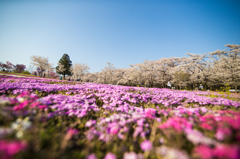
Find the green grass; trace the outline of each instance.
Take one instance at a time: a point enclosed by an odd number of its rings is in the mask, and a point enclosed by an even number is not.
[[[8,74],[12,75],[16,75],[27,76],[36,76],[31,74],[26,74],[13,72],[8,72],[0,71],[1,74],[7,74],[8,76]]]

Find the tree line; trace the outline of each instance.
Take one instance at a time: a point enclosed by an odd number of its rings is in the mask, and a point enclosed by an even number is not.
[[[0,62],[0,69],[5,72],[12,72],[21,73],[26,69],[26,65],[22,64],[17,64],[15,65],[8,61],[5,62],[7,63]],[[28,74],[28,73],[30,74],[29,72],[25,72]]]
[[[63,80],[67,76],[72,79],[76,79],[75,80],[81,77],[82,78],[88,71],[90,69],[87,64],[84,64],[76,63],[72,65],[72,61],[70,59],[69,55],[65,53],[61,58],[59,61],[57,66],[55,67],[57,68],[52,67],[53,64],[51,64],[48,62],[48,58],[46,58],[39,56],[32,56],[31,58],[32,62],[31,63],[38,68],[38,74],[42,77],[44,73],[48,73],[49,71],[52,75],[53,74],[55,73],[54,71],[55,69],[57,74],[53,76],[57,78],[60,77],[57,75],[63,75]]]
[[[146,60],[141,63],[130,65],[130,68],[116,69],[113,64],[109,63],[99,72],[89,73],[89,65],[78,63],[72,64],[69,55],[65,53],[59,61],[57,67],[53,68],[53,64],[48,63],[48,59],[40,56],[32,56],[31,58],[32,62],[30,63],[37,67],[36,71],[31,72],[34,74],[36,72],[41,76],[46,73],[49,77],[59,78],[59,75],[63,75],[64,80],[66,75],[67,77],[75,80],[80,79],[84,82],[92,82],[97,83],[118,85],[156,87],[162,88],[166,87],[167,82],[170,81],[172,85],[177,89],[182,89],[184,88],[193,89],[201,84],[203,85],[204,89],[219,89],[219,87],[228,85],[235,89],[240,88],[240,45],[236,44],[227,44],[225,50],[216,50],[216,51],[204,54],[199,54],[187,53],[188,57],[177,57],[165,58],[150,61]],[[24,70],[27,66],[20,64],[13,66],[9,61],[5,64],[0,62],[0,68],[2,69],[10,70],[14,67],[18,71]]]
[[[154,60],[150,61],[146,60],[142,63],[130,65],[132,67],[125,69],[115,69],[113,64],[108,63],[107,66],[100,72],[94,74],[97,76],[89,75],[88,76],[93,79],[89,81],[94,81],[98,83],[111,84],[116,84],[134,86],[161,87],[160,88],[166,87],[167,82],[170,81],[175,88],[182,89],[186,87],[189,89],[193,89],[201,84],[204,86],[204,89],[218,89],[220,87],[228,85],[235,89],[239,88],[240,84],[240,45],[228,44],[229,45],[224,45],[228,48],[224,50],[216,50],[216,51],[200,55],[191,53],[187,53],[188,57],[184,57],[178,58],[179,57],[163,58],[158,60]]]

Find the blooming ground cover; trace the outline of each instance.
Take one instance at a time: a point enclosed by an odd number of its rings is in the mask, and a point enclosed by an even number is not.
[[[174,159],[203,158],[218,158],[235,159],[240,158],[240,101],[218,97],[216,98],[208,97],[206,92],[198,92],[151,88],[131,87],[99,84],[70,82],[48,79],[43,79],[21,78],[6,76],[0,76],[0,158],[85,158],[89,159],[102,158],[109,159],[122,158],[129,159],[152,158]]]

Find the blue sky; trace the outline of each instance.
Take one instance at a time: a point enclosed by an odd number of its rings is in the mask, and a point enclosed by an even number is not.
[[[50,63],[57,65],[57,63],[64,53],[68,54],[73,63],[86,63],[90,68],[90,72],[94,73],[103,69],[107,62],[113,63],[116,68],[128,68],[130,64],[142,63],[145,60],[157,60],[161,58],[178,57],[186,56],[186,52],[200,54],[226,49],[225,44],[240,44],[240,1],[228,0],[153,0],[94,0],[76,1],[70,0],[66,1],[60,0],[56,1],[50,0],[0,0],[0,62],[10,61],[14,64],[24,64],[29,67],[31,61],[30,57],[34,55],[48,57]]]

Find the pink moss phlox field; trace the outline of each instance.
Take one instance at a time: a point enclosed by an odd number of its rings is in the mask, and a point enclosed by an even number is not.
[[[25,142],[21,141],[12,141],[0,140],[0,150],[1,158],[4,159],[9,159],[14,158],[12,157],[20,151],[23,151],[27,146],[27,144]]]
[[[239,108],[240,104],[239,100],[233,100],[222,98],[219,94],[216,98],[208,97],[209,92],[205,91],[186,91],[152,88],[120,86],[90,83],[83,83],[63,82],[59,80],[47,79],[21,78],[6,76],[0,76],[0,118],[4,121],[0,123],[0,153],[6,158],[11,158],[19,156],[23,158],[29,155],[46,155],[53,158],[59,158],[63,155],[76,155],[68,158],[87,158],[91,159],[102,158],[156,158],[160,156],[164,158],[183,156],[183,158],[229,158],[234,159],[240,158],[240,126],[240,113]],[[22,130],[20,126],[21,121],[26,121],[30,126],[26,129]],[[235,94],[234,98],[239,99]]]

